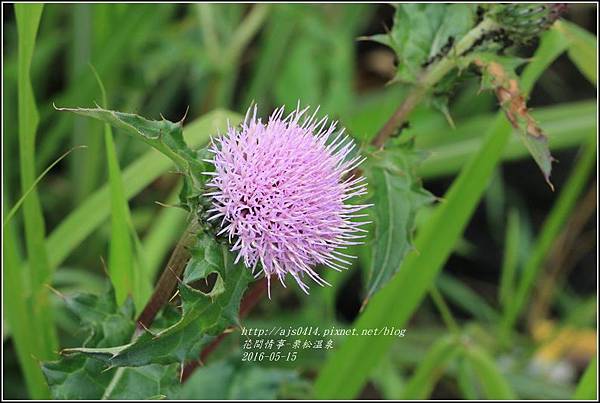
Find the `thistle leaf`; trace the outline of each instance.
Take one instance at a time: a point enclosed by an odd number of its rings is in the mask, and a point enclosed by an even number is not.
[[[135,368],[110,368],[101,360],[95,359],[94,353],[65,356],[57,361],[42,363],[42,370],[49,385],[52,397],[57,399],[144,399],[159,395],[167,396],[178,382],[178,374],[177,365],[162,366],[152,365]],[[121,344],[129,341],[134,330],[133,305],[131,299],[126,300],[123,306],[117,307],[114,290],[111,286],[106,293],[100,296],[88,294],[80,294],[65,297],[65,303],[68,309],[78,317],[84,327],[90,334],[82,349],[93,350]]]
[[[393,49],[398,59],[398,68],[395,80],[414,84],[423,66],[436,60],[445,54],[453,44],[465,35],[475,24],[475,6],[470,4],[437,4],[397,4],[392,28],[390,32],[362,38],[380,43]]]
[[[169,326],[158,331],[150,330],[131,342],[93,348],[84,347],[64,349],[62,354],[84,354],[105,362],[109,367],[136,367],[157,364],[165,365],[183,362],[197,358],[202,348],[230,326],[239,324],[238,314],[242,295],[253,277],[247,269],[233,263],[233,257],[227,247],[216,240],[210,235],[200,231],[195,244],[191,249],[191,257],[185,270],[183,280],[179,286],[182,310],[178,319]],[[209,276],[214,276],[214,283],[209,291],[203,291],[194,287],[198,281],[204,279],[209,280]]]
[[[201,173],[210,169],[210,165],[204,162],[204,151],[193,151],[187,145],[183,137],[183,119],[178,122],[173,122],[163,119],[159,121],[146,119],[138,115],[109,110],[97,106],[97,108],[56,108],[57,110],[70,112],[80,115],[95,118],[142,140],[171,159],[185,176],[183,189],[180,196],[181,206],[189,211],[195,211],[198,206],[207,176]]]
[[[412,241],[415,224],[415,217],[420,208],[434,200],[434,196],[421,187],[421,182],[416,173],[418,166],[425,157],[424,153],[414,149],[413,143],[409,142],[385,151],[378,151],[370,155],[365,166],[365,173],[368,177],[370,186],[378,190],[372,195],[371,202],[375,205],[372,209],[374,225],[374,238],[367,282],[365,303],[377,291],[399,270],[402,261],[406,255],[412,248]]]
[[[179,166],[183,169],[193,158],[193,153],[187,146],[183,139],[182,122],[171,122],[165,119],[160,121],[148,120],[138,115],[109,110],[99,107],[95,108],[57,108],[57,110],[62,111],[72,112],[80,115],[94,118],[109,124],[114,127],[122,130],[131,135],[138,137],[170,158]]]

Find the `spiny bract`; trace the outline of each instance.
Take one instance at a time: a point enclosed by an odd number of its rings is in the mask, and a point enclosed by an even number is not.
[[[221,218],[221,229],[218,235],[227,233],[233,252],[238,251],[236,262],[241,258],[257,277],[263,272],[267,279],[270,298],[270,281],[272,276],[277,276],[283,286],[286,275],[290,274],[307,294],[309,287],[302,281],[305,274],[320,285],[329,284],[316,273],[315,266],[321,264],[338,271],[350,265],[349,259],[354,257],[339,251],[359,242],[365,230],[358,227],[367,223],[354,220],[367,214],[356,214],[368,205],[346,204],[347,199],[367,193],[365,177],[348,174],[364,160],[359,155],[350,156],[355,144],[343,131],[336,131],[336,122],[328,124],[326,117],[319,120],[315,117],[317,111],[310,117],[305,116],[307,109],[298,108],[284,118],[284,107],[277,109],[265,124],[256,117],[256,107],[249,109],[240,128],[230,126],[226,135],[213,138],[209,150],[214,156],[209,162],[214,164],[215,172],[204,172],[212,177],[207,186],[212,189],[206,195],[212,197],[213,208],[209,210],[211,220]]]

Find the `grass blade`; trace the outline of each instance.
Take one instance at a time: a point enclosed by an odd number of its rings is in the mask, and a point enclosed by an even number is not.
[[[80,148],[86,148],[86,146],[78,146],[69,150],[63,154],[58,158],[39,175],[27,191],[20,198],[6,215],[3,223],[3,227],[7,225],[18,210],[21,205],[30,193],[35,189],[37,185],[51,169],[67,156],[73,151]]]
[[[414,374],[407,384],[402,395],[402,399],[419,400],[428,399],[437,381],[443,374],[443,370],[458,353],[460,345],[455,336],[447,336],[439,339],[435,342],[423,360],[419,365]]]
[[[178,201],[179,185],[168,198],[166,207],[162,207],[148,233],[143,240],[143,247],[146,265],[146,271],[149,278],[154,279],[161,265],[168,253],[170,248],[174,245],[185,230],[187,213],[182,209],[168,206],[176,204]]]
[[[104,135],[107,159],[110,195],[111,225],[111,231],[108,268],[111,281],[115,289],[117,304],[122,305],[129,294],[133,296],[137,308],[143,306],[138,304],[139,290],[134,279],[134,254],[129,225],[129,212],[120,175],[120,171],[112,132],[108,124],[104,124]]]
[[[22,191],[24,195],[35,182],[35,139],[39,118],[30,79],[30,69],[37,31],[43,8],[43,4],[16,4],[15,9],[18,32],[18,109],[19,131],[19,153]],[[32,314],[31,323],[35,323],[37,330],[33,330],[38,338],[38,359],[48,359],[54,357],[57,346],[57,340],[48,298],[48,290],[44,285],[50,282],[50,272],[45,242],[45,227],[43,215],[37,191],[33,189],[23,204],[23,209],[27,255],[30,262],[29,269],[29,275],[31,279],[32,306]]]
[[[388,400],[394,400],[399,398],[402,394],[405,384],[399,370],[389,356],[387,360],[382,361],[380,366],[375,370],[371,378],[372,381],[382,396],[383,399]]]
[[[467,312],[471,313],[473,317],[483,322],[495,323],[500,316],[498,312],[488,304],[488,302],[476,292],[469,288],[468,285],[448,274],[441,273],[438,277],[436,283],[442,293],[456,306]]]
[[[35,357],[38,353],[37,344],[34,331],[31,327],[31,320],[27,294],[29,289],[23,269],[23,263],[19,254],[16,236],[13,225],[3,226],[3,287],[4,317],[12,333],[12,339],[21,367],[30,398],[37,399],[47,399],[50,395],[43,375]]]
[[[515,284],[515,276],[517,268],[519,255],[519,237],[520,233],[519,212],[515,209],[511,209],[508,215],[508,219],[506,229],[503,260],[502,264],[499,291],[499,299],[503,306],[506,306],[513,297]]]
[[[465,356],[460,356],[458,364],[457,383],[460,390],[464,399],[469,400],[476,400],[478,396],[476,384],[475,377],[472,366],[469,360]]]
[[[268,103],[269,99],[267,98],[268,92],[272,85],[272,73],[275,69],[279,69],[285,56],[288,43],[294,32],[298,20],[290,17],[293,12],[293,5],[285,4],[272,5],[273,9],[271,16],[268,21],[265,31],[260,38],[259,54],[252,73],[252,77],[243,98],[244,102],[240,106],[243,108],[251,104],[253,101],[259,104]]]
[[[43,285],[49,282],[50,274],[46,252],[44,219],[37,191],[29,189],[35,186],[35,138],[39,119],[30,77],[30,70],[37,32],[44,4],[15,4],[15,10],[18,34],[18,117],[19,139],[19,160],[22,194],[28,194],[23,203],[26,248],[30,263],[27,272],[19,261],[16,249],[16,236],[9,230],[7,234],[8,238],[7,264],[5,272],[7,279],[16,289],[6,290],[14,298],[6,312],[14,332],[14,340],[30,393],[33,398],[48,398],[48,391],[46,385],[40,381],[40,375],[35,359],[48,359],[53,357],[57,348],[57,340],[48,297],[48,289]],[[20,340],[17,335],[25,337]]]
[[[73,187],[74,205],[78,204],[97,187],[101,179],[99,175],[103,170],[103,147],[101,133],[102,125],[77,116],[73,121],[72,140],[72,145],[85,144],[89,147],[87,155],[77,155],[69,161],[70,181]],[[92,22],[93,4],[73,4],[70,11],[73,34],[72,54],[70,56],[71,62],[70,87],[78,87],[79,79],[87,69],[87,64],[92,58],[92,30],[93,26]]]
[[[516,398],[508,382],[500,372],[491,356],[484,350],[476,346],[471,346],[466,349],[466,356],[473,367],[474,371],[482,386],[485,397],[492,400],[510,400]]]
[[[477,205],[511,135],[511,128],[503,115],[498,115],[491,125],[488,133],[479,150],[466,164],[444,198],[445,202],[436,208],[431,218],[418,235],[415,244],[416,249],[422,253],[407,256],[401,269],[391,280],[372,300],[355,323],[354,328],[361,328],[389,326],[403,327],[424,297],[455,245]],[[315,395],[319,398],[337,399],[352,398],[360,391],[371,371],[390,348],[394,340],[382,337],[348,339],[326,361],[315,383]],[[542,71],[565,50],[560,47],[548,46],[547,40],[555,38],[546,34],[533,60],[524,71],[521,81],[521,87],[525,93],[529,92]],[[402,303],[398,304],[398,295],[402,296]]]
[[[590,362],[587,368],[578,384],[574,394],[572,398],[574,400],[593,400],[597,399],[597,390],[596,386],[597,380],[597,359],[595,356]]]
[[[588,177],[596,160],[596,138],[593,134],[585,146],[582,154],[567,182],[563,187],[559,197],[546,220],[533,247],[529,259],[524,263],[523,273],[518,285],[515,296],[506,308],[502,323],[502,338],[506,340],[519,315],[524,308],[537,275],[555,239],[561,231],[586,183]]]
[[[578,68],[585,77],[595,86],[597,85],[597,40],[596,36],[575,24],[565,21],[561,21],[556,27],[568,38],[571,43],[568,51],[568,55],[571,60]]]
[[[383,151],[369,156],[363,167],[365,175],[371,187],[378,190],[368,199],[373,205],[370,212],[374,226],[373,232],[372,256],[368,263],[364,302],[364,306],[372,295],[382,288],[396,272],[405,256],[412,250],[413,234],[415,230],[415,217],[418,211],[423,207],[431,204],[435,198],[430,193],[422,188],[421,181],[416,175],[416,169],[418,165],[425,157],[424,153],[414,149],[411,144],[391,150]]]
[[[117,304],[122,305],[130,294],[133,298],[136,309],[141,309],[151,294],[151,288],[150,279],[141,271],[144,266],[140,264],[136,251],[139,251],[139,240],[132,223],[131,216],[123,185],[122,177],[111,128],[109,124],[104,124],[104,137],[107,159],[110,195],[111,219],[111,233],[108,270],[115,292]],[[103,107],[107,106],[106,93],[103,84],[96,70],[92,67],[94,73],[101,91]]]

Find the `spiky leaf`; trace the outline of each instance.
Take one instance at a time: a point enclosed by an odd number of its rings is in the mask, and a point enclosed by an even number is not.
[[[116,368],[108,369],[103,361],[84,355],[73,355],[64,357],[57,361],[42,363],[42,369],[54,399],[143,399],[167,395],[178,382],[178,374],[177,365],[162,366],[158,365],[151,365],[135,368]],[[130,340],[134,330],[133,307],[131,299],[127,300],[123,306],[117,307],[114,291],[111,287],[105,294],[99,296],[88,294],[80,294],[65,297],[65,303],[68,309],[79,318],[83,326],[90,334],[82,347],[91,350],[125,343]]]
[[[425,157],[424,153],[414,149],[414,145],[411,141],[385,151],[377,151],[370,155],[365,166],[365,173],[369,180],[370,187],[376,190],[371,198],[373,205],[372,211],[375,228],[373,244],[366,289],[366,301],[378,290],[397,272],[404,257],[412,248],[412,240],[415,224],[415,216],[420,208],[434,200],[433,196],[422,187],[420,178],[416,174],[417,167]]]
[[[184,185],[180,197],[181,206],[190,211],[196,211],[201,200],[201,196],[207,177],[201,173],[209,169],[209,165],[202,160],[206,158],[204,150],[193,151],[187,145],[183,137],[183,121],[173,122],[163,119],[159,121],[146,119],[138,115],[109,110],[97,106],[97,108],[57,108],[57,110],[70,112],[100,120],[135,137],[140,139],[171,159],[184,175]]]
[[[66,354],[75,354],[82,353],[104,361],[110,366],[142,366],[158,363],[163,364],[180,363],[197,358],[202,348],[230,326],[239,324],[238,314],[241,298],[252,277],[247,269],[233,263],[233,257],[227,246],[219,242],[206,232],[200,232],[195,243],[191,249],[191,257],[184,273],[183,280],[178,287],[181,300],[181,315],[175,323],[157,332],[150,331],[143,334],[133,342],[104,348],[73,348],[62,350]],[[214,276],[214,283],[209,291],[203,291],[193,286],[200,280],[209,278]]]
[[[465,35],[475,24],[475,6],[468,4],[401,4],[395,5],[396,10],[392,29],[386,34],[376,35],[364,38],[383,44],[393,49],[398,59],[398,67],[396,80],[409,83],[415,83],[421,70],[428,64],[445,55],[452,45]]]

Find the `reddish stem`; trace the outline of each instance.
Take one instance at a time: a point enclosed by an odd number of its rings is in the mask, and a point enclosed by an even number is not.
[[[178,243],[169,260],[166,267],[157,283],[153,294],[141,313],[137,320],[137,331],[139,332],[150,327],[157,314],[173,295],[175,291],[180,278],[189,259],[190,255],[188,248],[193,242],[195,238],[197,228],[197,224],[194,220],[188,227]]]
[[[240,319],[245,317],[257,304],[265,293],[267,288],[267,283],[265,277],[256,283],[244,296],[241,302],[239,314]],[[216,349],[229,332],[222,333],[214,340],[202,350],[199,359],[186,364],[182,372],[181,383],[185,382],[198,367],[204,364],[209,354]]]

